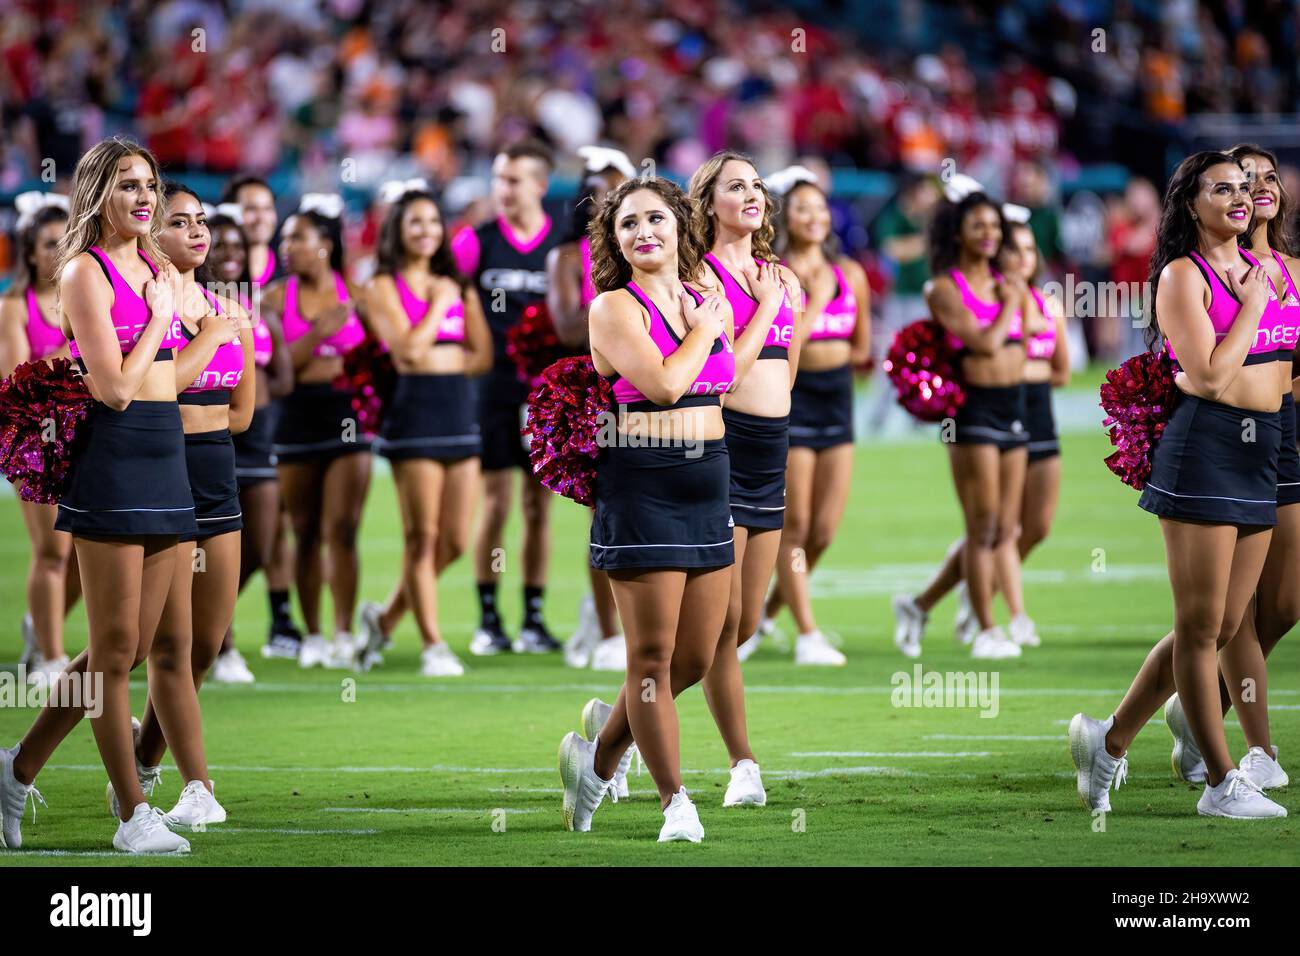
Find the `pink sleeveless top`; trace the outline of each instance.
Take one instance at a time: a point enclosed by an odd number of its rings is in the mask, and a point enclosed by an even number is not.
[[[46,322],[41,312],[35,289],[29,286],[26,292],[27,315],[26,336],[29,346],[30,360],[35,361],[43,360],[62,348],[66,340],[61,329]]]
[[[828,303],[820,315],[815,318],[809,332],[808,341],[846,340],[851,338],[856,324],[857,312],[857,302],[853,291],[839,266],[832,263],[831,267],[837,279],[837,292],[835,298]]]
[[[1041,332],[1026,340],[1027,359],[1050,360],[1054,354],[1056,346],[1056,322],[1048,312],[1045,300],[1040,291],[1031,285],[1030,292],[1038,306],[1040,312],[1047,322],[1047,327]]]
[[[251,332],[253,337],[254,353],[254,360],[256,368],[266,368],[270,363],[273,353],[273,340],[266,322],[259,316],[254,316]]]
[[[119,272],[102,248],[93,245],[88,250],[101,266],[113,289],[114,300],[109,312],[122,353],[126,354],[131,351],[148,324],[150,317],[148,305]],[[171,324],[164,334],[154,360],[172,360],[174,350],[185,343],[179,316],[173,315]],[[157,275],[157,268],[142,250],[138,250],[139,257],[144,260],[153,274]],[[75,359],[80,359],[81,353],[75,341],[70,339],[70,354]]]
[[[1291,361],[1300,335],[1300,293],[1297,289],[1281,255],[1274,250],[1273,253],[1284,276],[1285,292],[1279,303],[1279,310],[1283,332],[1281,334],[1281,348],[1278,355],[1279,360]]]
[[[738,339],[758,309],[758,302],[739,283],[712,253],[707,253],[705,259],[723,285],[724,293],[733,310],[734,334]],[[783,294],[783,301],[769,328],[767,336],[759,354],[758,359],[788,359],[788,350],[793,338],[794,328],[794,315],[788,294]]]
[[[668,406],[659,405],[648,399],[630,382],[616,373],[608,379],[612,383],[615,405],[627,405],[631,411],[659,411],[668,409],[721,404],[719,396],[729,390],[735,379],[735,359],[733,349],[724,331],[715,342],[701,370],[692,384],[677,402]],[[625,288],[647,312],[650,318],[649,335],[664,356],[668,356],[677,350],[683,341],[666,321],[654,302],[633,282],[629,281]],[[703,296],[687,285],[686,290],[699,302]]]
[[[1295,344],[1295,332],[1291,332],[1291,344],[1286,346],[1287,326],[1292,320],[1284,314],[1271,280],[1269,279],[1270,296],[1259,321],[1254,340],[1242,364],[1246,366],[1281,360],[1291,361]],[[1205,259],[1193,249],[1188,256],[1201,272],[1211,292],[1211,301],[1207,310],[1217,343],[1226,337],[1240,311],[1241,303]],[[1244,249],[1239,249],[1240,256],[1253,266],[1258,265],[1258,261]],[[1166,339],[1165,344],[1171,359],[1177,360],[1171,343]]]
[[[317,344],[313,352],[317,357],[339,357],[352,350],[365,339],[365,328],[353,310],[338,330]],[[298,276],[292,275],[286,281],[282,322],[285,342],[290,344],[309,332],[312,323],[301,315],[298,309]],[[340,303],[347,303],[349,299],[346,283],[338,273],[334,273],[337,297]]]
[[[264,269],[261,275],[252,279],[253,284],[258,288],[263,287],[271,281],[275,275],[277,264],[275,254],[273,249],[268,249],[267,261]]]
[[[231,391],[240,383],[244,369],[242,343],[237,339],[218,347],[204,369],[200,371],[194,382],[184,389],[178,397],[180,404],[206,405],[229,404]],[[215,297],[200,286],[200,291],[211,304],[216,314],[222,313]],[[182,324],[182,331],[187,345],[196,337]]]
[[[465,345],[465,314],[463,300],[457,300],[449,308],[440,322],[434,345]],[[395,272],[393,277],[403,309],[412,328],[424,319],[432,304],[418,298],[399,274]]]
[[[974,315],[980,327],[985,328],[992,324],[1001,312],[1002,305],[999,301],[988,302],[976,297],[970,287],[964,275],[957,269],[952,269],[949,274],[958,288],[963,305]],[[1023,342],[1021,313],[1018,309],[1013,315],[1009,323],[1004,344],[1014,344]],[[947,332],[947,340],[953,348],[960,351],[965,350],[965,343],[951,332]],[[993,275],[996,280],[1001,280],[1002,276],[994,270]]]
[[[581,303],[584,307],[589,306],[596,296],[597,292],[592,281],[592,263],[590,241],[588,237],[584,235],[579,239],[579,246],[582,262],[582,276]]]

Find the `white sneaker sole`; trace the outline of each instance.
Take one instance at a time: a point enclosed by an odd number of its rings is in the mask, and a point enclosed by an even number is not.
[[[1283,819],[1287,817],[1287,813],[1285,808],[1279,808],[1283,811],[1279,814],[1263,816],[1251,816],[1230,814],[1213,810],[1205,810],[1198,802],[1197,809],[1198,815],[1209,817],[1238,820],[1268,820]]]
[[[1195,769],[1185,774],[1182,769],[1183,759],[1185,749],[1184,738],[1191,735],[1191,729],[1187,726],[1185,716],[1180,709],[1174,710],[1171,706],[1172,696],[1163,709],[1166,725],[1174,740],[1171,756],[1171,767],[1175,777],[1189,783],[1204,783],[1206,775],[1203,759],[1199,764],[1200,770]]]
[[[1091,806],[1089,799],[1092,767],[1095,761],[1095,752],[1085,728],[1085,716],[1081,713],[1075,715],[1070,722],[1068,734],[1072,759],[1076,767],[1076,790],[1084,808],[1090,812],[1104,808]]]
[[[765,791],[762,795],[745,794],[738,798],[728,798],[724,797],[723,808],[737,807],[745,807],[749,806],[762,807],[767,804]]]
[[[575,732],[569,732],[562,741],[558,754],[558,768],[563,784],[562,813],[565,829],[571,832],[575,832],[575,821],[577,798],[581,781],[581,767],[582,759],[579,747],[579,735]]]
[[[678,842],[689,842],[693,844],[701,844],[704,834],[691,830],[682,829],[666,833],[661,831],[658,841],[659,843]]]

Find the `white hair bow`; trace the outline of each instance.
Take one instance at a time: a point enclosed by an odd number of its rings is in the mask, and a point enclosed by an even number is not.
[[[778,195],[784,195],[797,185],[803,183],[818,184],[817,176],[813,171],[801,165],[792,165],[769,175],[765,180],[768,190]]]
[[[329,219],[337,219],[341,217],[345,207],[343,198],[337,194],[313,193],[306,193],[301,198],[298,212],[315,212]]]
[[[206,218],[210,219],[214,217],[217,212],[216,207],[211,204],[205,202],[201,202],[201,208]]]
[[[378,196],[381,201],[388,204],[398,203],[406,193],[413,192],[429,192],[429,184],[425,178],[413,178],[405,180],[392,180],[384,182],[379,188]]]
[[[984,187],[974,178],[964,174],[956,173],[949,178],[943,185],[943,192],[946,199],[952,203],[958,203],[973,193],[984,191]]]
[[[54,207],[60,208],[67,212],[69,208],[69,200],[67,196],[53,192],[29,191],[15,195],[14,202],[17,213],[16,229],[20,230],[24,228],[45,208]]]
[[[629,179],[636,178],[636,170],[628,156],[623,151],[609,147],[589,145],[577,148],[577,154],[584,160],[586,173],[598,173],[610,168],[615,169]]]
[[[243,222],[242,217],[242,208],[236,203],[220,203],[215,208],[215,215],[222,216],[232,219],[238,225],[242,226]]]
[[[1004,218],[1010,222],[1020,224],[1025,224],[1029,222],[1031,217],[1031,210],[1023,206],[1011,203],[1004,203],[1001,208],[1002,213]]]

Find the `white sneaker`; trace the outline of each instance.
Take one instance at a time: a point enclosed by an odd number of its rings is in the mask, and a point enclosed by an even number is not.
[[[135,807],[132,819],[120,823],[112,842],[115,849],[131,853],[189,853],[190,845],[186,839],[174,833],[166,826],[164,813],[160,809],[152,808],[146,803],[141,803]]]
[[[1022,653],[1020,645],[1009,639],[1001,627],[995,626],[977,634],[971,645],[971,657],[978,659],[1002,659],[1020,657]]]
[[[700,843],[704,835],[704,831],[699,819],[696,809],[683,786],[672,798],[668,806],[663,812],[665,821],[659,835],[658,842],[667,842],[687,840],[693,843]]]
[[[1276,759],[1277,749],[1274,745],[1272,756],[1259,747],[1252,747],[1239,763],[1239,770],[1261,789],[1279,789],[1289,786],[1289,778]]]
[[[562,812],[565,828],[570,831],[586,832],[590,830],[592,818],[613,781],[601,780],[594,771],[593,762],[596,745],[584,739],[575,732],[571,732],[563,738],[558,755],[559,769],[564,788]]]
[[[1287,810],[1266,796],[1260,788],[1249,776],[1237,769],[1229,771],[1218,787],[1211,787],[1208,783],[1197,805],[1197,814],[1237,819],[1283,818],[1287,816]]]
[[[926,614],[918,607],[913,599],[905,595],[896,595],[891,602],[896,620],[894,642],[899,651],[909,658],[918,658],[921,654],[921,642],[927,618]]]
[[[48,690],[66,668],[70,659],[65,655],[50,660],[42,659],[38,652],[29,666],[27,677],[28,683]]]
[[[757,628],[753,634],[748,638],[739,644],[737,649],[738,659],[742,662],[746,661],[759,647],[764,638],[774,636],[776,629],[775,621],[764,614],[762,614]]]
[[[249,684],[254,683],[256,679],[241,654],[234,647],[229,650],[219,654],[213,666],[210,677],[214,682],[232,684]]]
[[[358,652],[364,648],[364,643],[356,636],[348,632],[338,632],[329,650],[324,666],[328,669],[354,669],[356,663],[355,659]]]
[[[564,657],[567,665],[574,668],[585,668],[590,665],[592,652],[596,644],[601,638],[599,623],[596,614],[593,595],[587,594],[580,600],[578,622],[574,632],[564,646]]]
[[[1013,617],[1008,626],[1010,639],[1017,645],[1023,647],[1041,647],[1041,639],[1037,633],[1034,622],[1026,614],[1020,614]]]
[[[964,580],[957,585],[957,608],[954,618],[954,639],[963,646],[968,646],[974,639],[980,629],[978,619],[971,605],[969,591],[966,584]]]
[[[382,606],[374,602],[363,602],[358,613],[362,629],[362,637],[358,642],[355,664],[358,671],[365,672],[382,662],[382,651],[392,643],[391,638],[383,632],[380,620],[383,610]]]
[[[330,656],[331,649],[329,644],[321,634],[309,634],[303,638],[299,651],[298,661],[301,668],[310,668],[325,665]]]
[[[831,645],[823,633],[818,630],[807,634],[799,635],[796,640],[794,661],[796,665],[844,666],[847,660],[844,654]]]
[[[612,637],[600,639],[595,645],[591,655],[591,668],[596,671],[625,672],[627,667],[626,644],[624,636],[620,634]]]
[[[1164,710],[1165,723],[1174,740],[1171,762],[1174,774],[1178,778],[1187,782],[1200,783],[1205,781],[1207,772],[1205,764],[1183,710],[1178,694],[1174,694],[1167,701]]]
[[[457,656],[445,642],[440,642],[423,649],[421,656],[421,675],[425,677],[450,677],[463,676],[465,672],[464,666]]]
[[[1109,792],[1112,786],[1117,790],[1127,779],[1127,756],[1113,757],[1105,750],[1105,738],[1114,721],[1113,715],[1104,722],[1095,720],[1079,712],[1072,719],[1069,726],[1069,736],[1071,755],[1077,771],[1077,791],[1087,810],[1111,811]]]
[[[25,614],[21,622],[22,650],[19,662],[20,668],[26,669],[30,672],[41,659],[37,637],[34,628],[33,620],[30,614]]]
[[[133,753],[138,781],[145,796],[151,797],[160,780],[162,771],[161,766],[147,767],[142,764],[138,756],[138,748],[141,732],[141,723],[134,715],[131,719],[132,727]],[[106,786],[106,797],[108,809],[113,818],[120,820],[120,809],[118,800],[111,781]]]
[[[724,796],[723,807],[748,806],[766,806],[766,794],[762,784],[759,765],[749,759],[742,759],[730,770],[730,781]]]
[[[201,780],[194,780],[186,784],[175,807],[165,815],[165,824],[174,829],[188,828],[193,829],[226,822],[227,817],[226,812]]]
[[[35,802],[45,805],[44,799],[34,786],[20,783],[13,774],[13,762],[20,748],[16,745],[13,749],[0,748],[0,848],[17,849],[22,847],[21,823],[28,799],[32,800],[33,823],[36,817]]]
[[[595,742],[614,707],[598,698],[591,698],[584,707],[581,718],[584,738]],[[620,760],[612,781],[609,793],[613,802],[628,798],[629,794],[627,776],[632,760],[637,748],[633,742]]]

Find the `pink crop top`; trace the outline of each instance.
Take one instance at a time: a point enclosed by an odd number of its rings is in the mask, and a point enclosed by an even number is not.
[[[254,350],[254,360],[256,368],[266,368],[270,363],[273,353],[273,340],[266,322],[257,316],[253,318],[252,331]]]
[[[835,296],[814,320],[807,341],[847,340],[851,338],[856,324],[857,312],[857,303],[855,295],[839,266],[832,263],[831,267],[837,279],[837,291]]]
[[[723,285],[724,293],[733,310],[734,334],[739,338],[757,310],[758,301],[747,292],[712,253],[707,253],[705,259]],[[794,335],[794,315],[787,292],[769,328],[767,337],[759,353],[758,359],[788,359],[788,350]],[[762,260],[755,259],[756,264]]]
[[[100,265],[112,287],[114,298],[109,314],[113,323],[122,354],[128,354],[143,333],[150,319],[149,306],[118,271],[106,253],[99,247],[93,246],[88,250]],[[185,340],[182,334],[183,327],[178,316],[173,315],[171,324],[164,334],[153,361],[172,360],[174,349],[180,347]],[[71,356],[77,360],[84,374],[86,370],[75,340],[69,340]],[[142,250],[136,250],[153,274],[157,275],[157,268]]]
[[[1296,343],[1296,321],[1284,313],[1270,278],[1269,280],[1270,295],[1259,321],[1254,340],[1242,364],[1247,366],[1276,361],[1291,361]],[[1196,250],[1189,252],[1189,257],[1201,272],[1211,292],[1211,301],[1207,311],[1218,343],[1227,335],[1240,311],[1241,303],[1209,264]],[[1253,266],[1258,265],[1258,261],[1244,249],[1239,249],[1240,256]],[[1166,338],[1165,345],[1171,358],[1177,361],[1171,342]],[[1288,292],[1294,294],[1286,268],[1279,259],[1283,273],[1287,276]]]
[[[1056,322],[1048,311],[1045,299],[1037,288],[1030,286],[1030,292],[1047,324],[1043,331],[1029,338],[1026,342],[1027,359],[1040,360],[1049,360],[1053,357],[1056,346]]]
[[[26,336],[28,342],[31,362],[43,360],[62,348],[66,340],[61,329],[46,322],[41,312],[35,289],[29,286],[26,292],[27,315]]]
[[[231,393],[241,380],[244,369],[243,351],[241,342],[237,338],[218,347],[206,366],[191,384],[181,392],[177,399],[180,404],[197,405],[229,405]],[[215,314],[220,314],[221,310],[216,298],[207,290],[200,287],[202,294],[212,304]],[[187,344],[197,337],[182,325],[182,331]]]
[[[976,297],[970,287],[964,275],[957,269],[952,269],[949,274],[958,288],[963,305],[974,315],[980,327],[985,328],[992,324],[1001,312],[1002,305],[999,301],[988,302]],[[1023,344],[1022,319],[1020,311],[1016,310],[1009,323],[1004,344]],[[949,344],[958,351],[964,351],[966,347],[964,342],[957,336],[948,331],[947,336]],[[996,280],[1001,280],[1002,276],[994,270],[993,275]]]
[[[632,411],[659,411],[680,408],[721,404],[719,396],[730,389],[735,379],[735,361],[733,349],[724,332],[718,337],[695,380],[680,399],[672,405],[659,405],[648,399],[630,382],[617,373],[609,377],[613,390],[615,405],[625,405]],[[666,321],[654,302],[633,282],[629,281],[625,288],[650,316],[649,335],[664,356],[670,355],[680,347],[683,341]],[[704,297],[687,285],[686,290],[699,302]]]
[[[440,322],[434,345],[465,345],[465,314],[463,300],[458,300],[450,306]],[[416,326],[428,313],[431,303],[418,298],[399,274],[394,272],[393,277],[403,309],[412,327]]]
[[[366,332],[355,311],[351,311],[341,327],[331,335],[318,343],[312,354],[319,357],[339,357],[352,350],[365,339]],[[285,343],[291,343],[308,333],[311,328],[311,322],[302,317],[298,309],[298,276],[292,275],[286,280],[282,321]],[[337,297],[340,303],[347,303],[349,299],[346,283],[338,273],[334,273]]]
[[[584,235],[578,240],[582,263],[582,274],[581,303],[583,307],[589,306],[597,294],[592,278],[592,262],[589,236]]]

